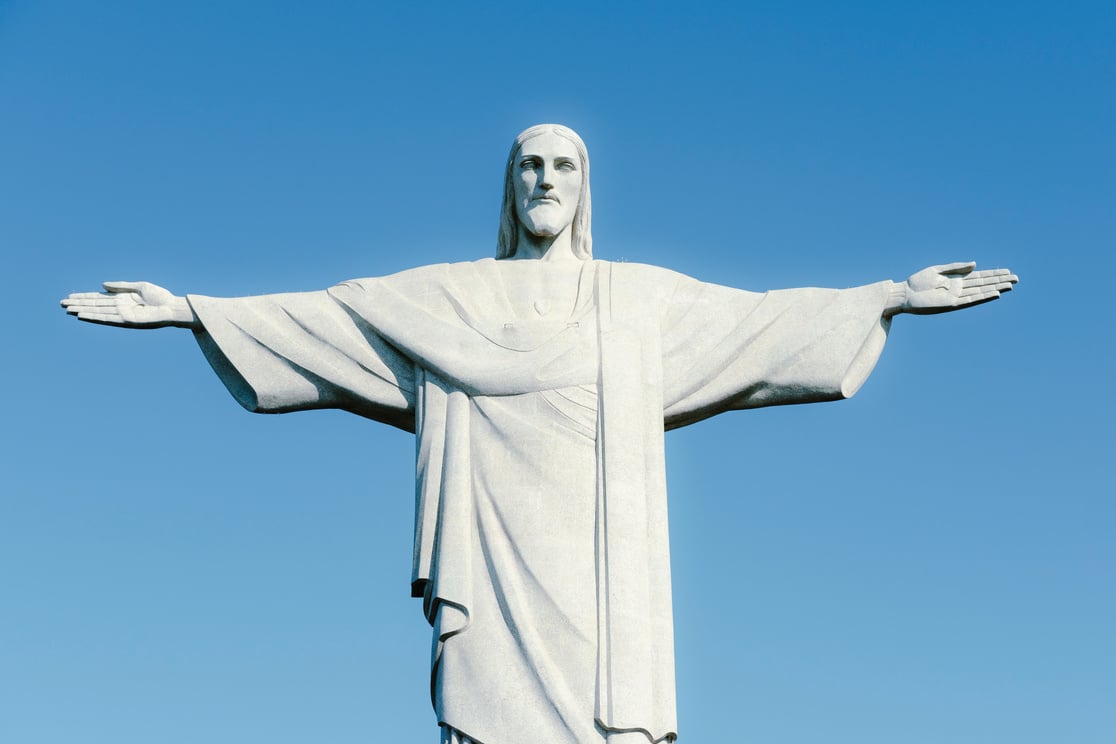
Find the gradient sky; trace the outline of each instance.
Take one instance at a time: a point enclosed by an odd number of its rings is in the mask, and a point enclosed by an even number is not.
[[[957,259],[1016,270],[1020,288],[997,303],[946,316],[898,318],[877,371],[852,401],[728,414],[668,435],[680,743],[831,744],[1110,744],[1116,736],[1116,512],[1111,481],[1115,378],[1111,279],[1116,270],[1116,4],[1106,2],[586,3],[8,2],[0,2],[0,234],[6,287],[0,504],[0,741],[16,744],[267,744],[437,741],[427,694],[429,631],[409,593],[414,449],[410,436],[337,411],[258,417],[234,404],[185,331],[124,331],[77,323],[56,307],[59,297],[114,279],[147,279],[179,291],[223,296],[322,288],[341,280],[494,253],[503,160],[513,135],[540,120],[565,123],[583,134],[592,155],[596,257],[652,263],[736,287],[855,286]]]

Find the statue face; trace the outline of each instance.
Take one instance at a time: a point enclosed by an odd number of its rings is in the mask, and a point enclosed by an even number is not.
[[[516,213],[520,223],[532,234],[539,237],[556,237],[572,224],[580,198],[582,177],[580,159],[577,149],[571,141],[551,132],[545,132],[527,140],[521,145],[513,167]]]

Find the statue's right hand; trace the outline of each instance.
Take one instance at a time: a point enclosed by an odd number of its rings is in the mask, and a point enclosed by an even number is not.
[[[105,293],[75,293],[60,301],[61,305],[70,314],[81,320],[94,323],[133,328],[157,328],[170,326],[193,327],[196,323],[196,318],[186,299],[175,295],[164,288],[148,282],[117,282],[104,282]]]

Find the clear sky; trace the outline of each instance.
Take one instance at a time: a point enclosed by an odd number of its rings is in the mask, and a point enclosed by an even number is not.
[[[6,281],[0,505],[0,741],[16,744],[179,744],[436,742],[427,690],[429,631],[409,594],[414,450],[409,435],[336,411],[259,417],[237,407],[184,331],[124,331],[77,323],[56,306],[59,297],[114,279],[148,279],[180,292],[232,295],[311,289],[427,263],[488,257],[494,252],[503,160],[513,135],[538,121],[561,121],[582,133],[592,153],[596,257],[653,263],[734,287],[853,286],[960,259],[1015,269],[1022,283],[1002,301],[950,316],[898,318],[880,366],[850,402],[728,414],[667,436],[681,744],[739,741],[760,744],[1109,744],[1116,736],[1116,504],[1108,470],[1116,452],[1111,279],[1116,267],[1116,4],[1104,2],[580,3],[24,2],[0,2],[0,244]]]

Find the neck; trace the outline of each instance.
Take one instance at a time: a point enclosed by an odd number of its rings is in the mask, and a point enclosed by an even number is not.
[[[579,260],[573,252],[571,235],[572,230],[568,227],[556,236],[538,236],[533,234],[520,225],[518,230],[517,243],[515,254],[512,258],[521,260],[564,261]]]

